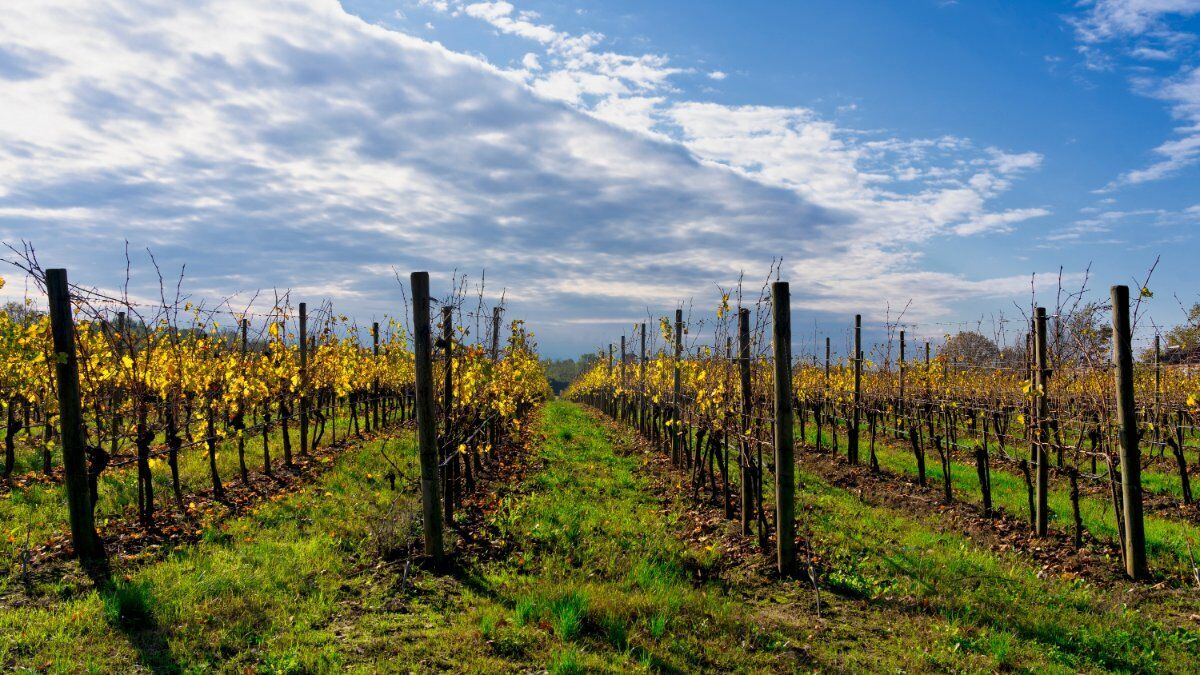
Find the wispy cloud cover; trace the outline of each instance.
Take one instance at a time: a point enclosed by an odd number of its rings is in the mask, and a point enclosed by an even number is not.
[[[1200,0],[1095,0],[1082,15],[1071,19],[1080,43],[1080,50],[1095,68],[1114,68],[1114,63],[1108,49],[1139,62],[1132,68],[1131,81],[1134,90],[1146,96],[1166,102],[1176,123],[1176,137],[1153,148],[1157,159],[1147,166],[1125,172],[1110,183],[1109,188],[1160,180],[1200,161],[1200,69],[1195,62],[1198,44],[1196,34],[1177,29],[1176,25],[1180,20],[1200,15]],[[1174,68],[1163,73],[1146,65]]]
[[[909,138],[840,126],[807,108],[720,104],[681,96],[676,78],[699,77],[719,86],[718,71],[674,65],[666,55],[611,52],[599,33],[568,34],[507,3],[425,2],[427,8],[479,22],[526,44],[518,67],[506,68],[352,16],[333,0],[102,3],[56,0],[5,5],[0,18],[0,237],[34,239],[47,263],[70,265],[78,278],[113,282],[124,237],[175,265],[187,262],[195,291],[223,295],[233,290],[287,285],[331,297],[350,313],[398,312],[402,304],[388,269],[487,270],[556,351],[582,350],[610,329],[603,324],[729,283],[743,270],[757,275],[782,254],[789,277],[811,289],[797,300],[801,310],[868,311],[921,295],[920,317],[942,316],[956,300],[1018,293],[1028,282],[1024,274],[974,278],[924,268],[922,248],[937,239],[1003,234],[1017,223],[1049,213],[1041,203],[1001,209],[992,203],[1043,161],[1038,152],[981,147],[965,137]],[[154,282],[144,273],[134,281],[145,289]]]

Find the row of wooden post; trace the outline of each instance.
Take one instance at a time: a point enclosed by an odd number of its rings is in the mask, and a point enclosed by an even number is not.
[[[774,522],[777,568],[781,574],[792,574],[795,569],[795,493],[790,303],[788,282],[773,282],[772,287],[772,342],[774,373],[774,413],[773,444],[775,452],[775,505]],[[751,457],[752,445],[749,439],[752,426],[753,396],[751,378],[750,311],[742,307],[738,313],[738,364],[742,413],[739,420],[740,522],[742,533],[749,536],[756,507],[756,487],[761,488],[761,456],[756,464]],[[682,310],[677,308],[674,325],[672,392],[671,403],[666,413],[670,426],[669,451],[672,462],[678,467],[685,464],[685,427],[682,415],[683,404],[681,371],[684,325]],[[639,385],[638,415],[645,415],[644,380],[646,357],[646,325],[640,324]],[[618,382],[625,384],[626,341],[623,335],[620,342],[620,360],[616,368]],[[628,402],[620,398],[601,403],[617,416],[625,415]],[[607,367],[610,374],[614,371],[614,345],[609,344]],[[644,430],[646,420],[636,419],[637,426]],[[760,533],[765,543],[766,532],[762,531],[760,522]],[[726,351],[732,352],[731,339]]]
[[[1126,286],[1113,286],[1113,353],[1118,420],[1120,425],[1121,509],[1118,519],[1127,576],[1136,579],[1147,578],[1138,437],[1133,396],[1132,356],[1128,293]],[[789,299],[786,281],[772,284],[772,337],[775,375],[776,529],[778,566],[781,572],[794,569],[794,479],[792,458],[793,413],[792,409]],[[1046,309],[1036,307],[1031,342],[1034,398],[1030,463],[1036,471],[1032,519],[1037,536],[1046,536],[1048,529],[1049,461],[1045,443],[1050,415],[1047,393],[1051,371],[1047,364]],[[861,315],[856,315],[854,324],[853,407],[848,432],[848,462],[858,464],[863,360]],[[740,309],[738,318],[739,366],[743,412],[740,430],[743,435],[749,433],[752,402],[750,382],[749,309]],[[681,419],[682,399],[679,364],[682,357],[682,310],[676,310],[672,424],[677,425],[671,440],[671,457],[677,463],[681,462]],[[741,523],[743,533],[749,535],[754,482],[746,478],[746,442],[742,440]],[[899,404],[903,406],[905,386],[905,333],[900,332]],[[639,377],[645,362],[645,327],[642,323],[642,348]],[[624,385],[625,337],[621,341],[621,381]],[[826,338],[826,375],[830,367],[830,340]],[[931,361],[930,344],[925,342],[925,360],[927,368]],[[613,363],[610,344],[609,368]],[[986,462],[980,472],[987,474]]]
[[[65,483],[74,549],[86,565],[104,560],[103,546],[96,531],[88,481],[73,320],[66,269],[50,269],[46,278],[56,362]],[[1113,310],[1113,353],[1121,455],[1122,535],[1127,575],[1138,580],[1147,576],[1140,471],[1140,452],[1133,393],[1133,375],[1128,286],[1114,286],[1111,291]],[[788,282],[772,283],[772,339],[774,374],[774,426],[777,564],[780,573],[791,573],[795,568],[794,476],[790,296]],[[437,423],[434,414],[429,278],[426,272],[412,273],[416,404],[426,553],[436,559],[444,557],[442,506],[448,519],[453,516],[451,499],[441,499]],[[1036,404],[1035,437],[1032,460],[1037,469],[1035,530],[1040,537],[1047,533],[1048,460],[1044,442],[1049,411],[1046,394],[1050,372],[1046,365],[1046,309],[1036,308],[1034,323]],[[739,371],[742,387],[742,435],[749,431],[752,405],[750,381],[749,311],[741,308],[738,315],[739,343]],[[681,462],[681,404],[682,310],[676,310],[674,358],[672,460]],[[857,439],[861,393],[861,317],[856,315],[854,347],[854,409],[849,440],[849,461],[858,462]],[[302,387],[307,378],[307,306],[300,303],[300,354]],[[308,451],[307,401],[302,389],[300,404],[301,453]],[[750,482],[742,476],[742,529],[749,533]],[[452,408],[452,366],[447,365],[443,407],[448,417]],[[447,363],[452,363],[452,316],[443,316]],[[639,376],[644,376],[645,329],[643,324]],[[622,338],[621,376],[624,381],[625,344]],[[742,440],[743,466],[748,449]],[[899,383],[903,392],[903,365]],[[901,337],[901,364],[904,347]]]
[[[1111,290],[1112,314],[1113,363],[1116,370],[1114,378],[1120,441],[1121,507],[1117,516],[1126,573],[1132,579],[1148,578],[1140,471],[1141,457],[1134,399],[1134,385],[1128,286],[1113,286]],[[1049,459],[1046,443],[1050,433],[1049,386],[1052,371],[1048,365],[1047,314],[1045,307],[1036,307],[1032,324],[1032,390],[1034,394],[1030,463],[1035,470],[1032,520],[1037,536],[1046,536],[1048,531]],[[848,430],[848,460],[852,465],[858,462],[858,432],[861,403],[861,371],[863,356],[861,349],[861,316],[855,316],[853,369],[854,375],[852,420]],[[905,382],[905,332],[900,331],[899,406],[903,406]],[[829,368],[829,338],[826,338],[826,374]],[[926,367],[930,361],[929,342],[925,343]],[[1158,344],[1156,337],[1156,397],[1158,388],[1157,356]]]
[[[93,495],[91,488],[80,390],[78,356],[75,341],[75,327],[67,270],[50,268],[45,274],[54,350],[61,442],[63,457],[64,480],[73,548],[85,567],[95,568],[106,560],[103,543],[95,528]],[[299,347],[301,390],[299,415],[300,429],[300,455],[306,455],[309,450],[308,418],[309,404],[304,388],[308,381],[308,364],[309,348],[306,303],[299,303]],[[139,422],[138,445],[139,514],[145,519],[149,517],[152,500],[152,486],[148,472],[149,445],[145,442],[144,422]],[[210,409],[207,421],[207,449],[215,496],[220,498],[224,490],[217,473],[215,417]],[[240,353],[247,354],[248,320],[240,321]],[[244,438],[238,437],[239,466],[244,480],[248,474],[244,457]],[[373,382],[375,427],[379,426],[379,383]],[[379,326],[375,322],[372,327],[373,354],[379,354]],[[117,331],[122,335],[126,329],[125,312],[118,314]],[[286,464],[291,465],[290,447],[286,440],[285,426],[284,458]],[[271,475],[269,454],[264,444],[266,474]],[[244,427],[244,411],[234,422],[235,427]],[[369,429],[371,410],[366,411]],[[119,418],[114,418],[114,430],[119,424]]]
[[[443,416],[443,443],[439,442],[433,374],[433,343],[431,322],[429,272],[414,272],[409,276],[413,302],[415,378],[415,412],[417,422],[425,554],[438,564],[445,559],[444,525],[453,521],[456,500],[455,487],[460,463],[452,459],[456,449],[447,445],[452,437],[454,328],[452,307],[447,305],[442,308],[442,344],[444,357],[442,410]],[[499,359],[499,339],[501,322],[500,307],[493,308],[490,356],[493,363]],[[498,422],[489,422],[489,438],[494,442],[497,437]],[[468,459],[462,465],[470,489],[472,465]]]

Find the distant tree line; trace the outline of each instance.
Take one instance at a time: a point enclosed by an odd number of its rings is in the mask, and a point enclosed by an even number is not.
[[[555,393],[559,394],[584,372],[588,370],[599,358],[596,353],[582,354],[578,359],[543,359],[542,364],[551,385]]]
[[[1088,303],[1078,308],[1049,330],[1048,348],[1051,363],[1074,366],[1103,365],[1111,360],[1111,330],[1107,308],[1095,303]],[[953,363],[970,366],[1023,367],[1026,358],[1024,345],[1000,348],[993,339],[974,331],[964,331],[948,336],[937,352]],[[1169,364],[1200,364],[1200,303],[1196,303],[1188,310],[1186,320],[1161,335],[1161,362]],[[1154,352],[1153,347],[1142,350],[1141,359],[1145,362],[1153,362]]]

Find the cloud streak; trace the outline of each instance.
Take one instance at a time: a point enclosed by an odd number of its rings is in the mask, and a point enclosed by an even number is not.
[[[1177,137],[1162,143],[1152,150],[1157,159],[1147,166],[1125,172],[1106,186],[1107,190],[1165,179],[1200,161],[1200,68],[1186,64],[1196,53],[1197,35],[1172,27],[1174,23],[1200,14],[1200,0],[1097,0],[1081,15],[1070,19],[1080,44],[1079,49],[1093,68],[1113,69],[1113,60],[1103,49],[1112,47],[1135,62],[1131,82],[1136,92],[1165,102],[1178,125],[1175,129]],[[1174,66],[1178,69],[1164,77],[1146,64],[1162,67]]]
[[[919,247],[933,238],[996,233],[1045,211],[1037,207],[996,211],[987,204],[1040,162],[1038,155],[979,148],[962,139],[900,140],[836,127],[808,110],[717,106],[677,99],[671,80],[690,72],[662,56],[604,52],[599,35],[570,36],[505,3],[425,3],[435,9],[486,22],[497,30],[540,46],[512,70],[353,17],[331,0],[96,3],[58,0],[8,4],[0,14],[0,238],[34,240],[47,264],[70,266],[75,280],[116,286],[123,239],[151,248],[167,267],[187,263],[193,290],[219,297],[238,290],[287,286],[334,298],[345,312],[376,316],[403,308],[389,269],[488,270],[489,282],[510,287],[515,312],[530,319],[554,352],[581,351],[610,329],[601,322],[636,315],[761,270],[782,253],[792,277],[817,289],[797,300],[803,310],[882,307],[887,298],[927,297],[920,311],[932,317],[960,299],[1021,290],[1013,279],[971,279],[919,269]],[[157,283],[143,268],[132,281],[144,295]]]

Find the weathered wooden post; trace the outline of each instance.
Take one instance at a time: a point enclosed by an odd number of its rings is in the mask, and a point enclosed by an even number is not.
[[[853,368],[854,378],[852,404],[853,406],[848,437],[848,458],[851,464],[857,464],[859,459],[859,435],[861,400],[861,374],[862,362],[861,339],[861,315],[855,315]]]
[[[1036,471],[1035,500],[1035,531],[1038,536],[1047,535],[1048,519],[1048,479],[1049,457],[1046,447],[1048,438],[1049,424],[1048,382],[1050,373],[1047,363],[1047,315],[1044,307],[1037,307],[1035,313],[1036,336],[1035,341],[1035,371],[1036,425],[1032,443],[1031,461],[1035,463]]]
[[[443,353],[445,357],[443,391],[443,411],[444,425],[442,441],[443,453],[440,458],[444,465],[443,472],[445,488],[443,498],[445,522],[452,523],[456,496],[456,481],[458,464],[457,447],[454,443],[453,416],[453,379],[454,375],[453,362],[453,339],[454,335],[453,318],[453,308],[450,304],[442,307],[442,333]]]
[[[723,490],[725,513],[725,517],[731,520],[735,517],[731,486],[731,471],[729,462],[730,444],[730,425],[732,421],[727,409],[721,424],[723,473]],[[726,334],[725,363],[733,365],[732,337]]]
[[[645,399],[645,376],[646,354],[647,339],[646,332],[646,325],[644,322],[640,324],[640,347],[638,377],[638,395],[639,417],[638,424],[643,434],[646,433],[645,422],[646,422]]]
[[[825,343],[824,378],[822,396],[817,411],[816,448],[818,452],[822,449],[823,441],[823,426],[827,415],[829,414],[827,409],[829,405],[829,390],[831,367],[831,338],[826,336]],[[832,422],[836,425],[836,419]],[[836,440],[836,434],[834,434],[834,440]]]
[[[774,387],[776,506],[777,567],[779,574],[791,574],[795,566],[795,510],[794,492],[795,488],[793,446],[793,419],[791,367],[790,295],[788,282],[777,281],[772,283],[773,352],[774,358]]]
[[[500,360],[500,353],[501,307],[495,306],[492,312],[492,331],[490,353],[490,357],[493,364],[498,364]],[[491,449],[494,450],[500,445],[501,423],[499,418],[493,418],[490,424],[489,435],[490,437]]]
[[[272,477],[271,459],[269,443],[269,438],[271,427],[271,405],[268,401],[263,403],[262,411],[263,419],[262,427],[263,465],[264,474]],[[168,439],[173,439],[172,445],[179,442],[175,433],[174,414],[173,407],[168,407],[169,414],[168,421]],[[268,338],[264,340],[263,355],[270,359],[271,353],[271,342]],[[174,463],[174,458],[177,452],[177,448],[173,447],[171,453],[173,474],[177,474],[177,468]],[[177,490],[177,500],[182,506],[182,497]],[[286,413],[281,406],[280,417],[284,417]],[[286,334],[281,330],[280,335]]]
[[[245,461],[245,422],[246,418],[245,411],[246,406],[245,397],[240,397],[235,425],[238,432],[238,453],[240,474],[243,484],[249,483],[248,470]],[[240,348],[241,364],[243,368],[247,368],[248,331],[249,319],[243,318],[240,322]]]
[[[111,401],[112,413],[111,426],[112,430],[110,442],[110,455],[116,457],[120,450],[121,434],[117,431],[124,426],[120,410],[122,401],[125,397],[125,392],[119,387],[113,387],[113,397]],[[119,360],[125,352],[125,340],[129,338],[132,347],[132,339],[128,337],[127,328],[127,315],[125,311],[119,311],[117,315],[117,321],[116,338],[114,346],[115,355]]]
[[[93,507],[89,483],[85,440],[84,435],[74,326],[67,273],[66,269],[48,269],[45,274],[55,356],[55,367],[65,487],[74,550],[83,565],[90,570],[97,570],[106,564],[106,556],[103,545],[95,529]]]
[[[308,417],[308,401],[307,397],[308,379],[307,367],[308,357],[307,312],[307,305],[302,301],[299,305],[299,346],[300,368],[299,424],[300,428],[300,455],[306,455],[308,451],[309,438]]]
[[[905,371],[906,335],[904,330],[901,330],[899,336],[899,359],[898,382],[898,397],[896,405],[896,434],[897,438],[902,438],[902,430],[906,424],[904,416],[905,408]]]
[[[1144,530],[1139,441],[1134,396],[1134,385],[1129,308],[1129,290],[1127,286],[1119,285],[1111,288],[1113,332],[1113,361],[1116,368],[1116,392],[1120,447],[1120,463],[1124,520],[1126,574],[1131,578],[1139,580],[1148,578]]]
[[[1156,333],[1154,337],[1154,396],[1153,419],[1154,428],[1156,432],[1156,438],[1161,437],[1162,425],[1160,422],[1161,408],[1161,348],[1160,335]]]
[[[1034,353],[1035,349],[1034,337],[1036,333],[1036,316],[1030,320],[1030,329],[1026,336],[1025,365],[1025,370],[1028,375],[1031,383],[1035,382],[1036,378]],[[1031,430],[1036,416],[1036,409],[1032,399],[1027,399],[1025,402],[1026,421],[1024,431],[1026,439],[1032,439],[1032,434]],[[1031,520],[1033,515],[1031,512]]]
[[[381,409],[382,403],[380,400],[381,394],[380,381],[377,373],[372,384],[372,394],[373,402],[371,411],[373,427],[377,433],[381,424]],[[372,353],[376,362],[378,362],[379,352],[380,331],[378,322],[373,322],[372,327]]]
[[[614,351],[612,343],[609,343],[608,347],[606,363],[606,388],[601,394],[603,398],[602,403],[602,410],[608,415],[612,416],[612,406],[611,401],[613,397],[612,388],[607,383],[611,381],[612,377],[614,363],[613,352]]]
[[[427,272],[414,272],[410,276],[413,299],[416,415],[417,419],[422,496],[424,543],[425,554],[440,562],[444,554],[442,528],[437,429],[434,404],[432,361],[432,342],[430,316],[429,276]]]
[[[827,336],[825,339],[825,355],[824,366],[825,383],[827,388],[830,375],[831,351],[831,338]]]
[[[494,307],[492,315],[492,340],[490,350],[490,357],[493,362],[499,361],[499,351],[501,324],[501,307]]]
[[[620,340],[619,386],[620,390],[618,403],[619,409],[618,419],[626,422],[626,396],[625,392],[626,384],[626,371],[625,367],[626,357],[626,336],[622,334]]]
[[[755,480],[751,466],[751,451],[749,439],[752,411],[750,330],[749,325],[750,311],[745,308],[740,308],[738,314],[739,356],[739,370],[741,397],[740,433],[741,438],[739,443],[740,453],[741,527],[743,535],[751,535],[750,525],[754,509],[753,488]]]
[[[677,309],[675,317],[675,333],[673,383],[673,403],[672,446],[672,461],[678,466],[682,464],[682,452],[681,448],[682,440],[682,418],[681,409],[682,405],[681,382],[682,334],[683,323],[682,314],[682,309]]]

